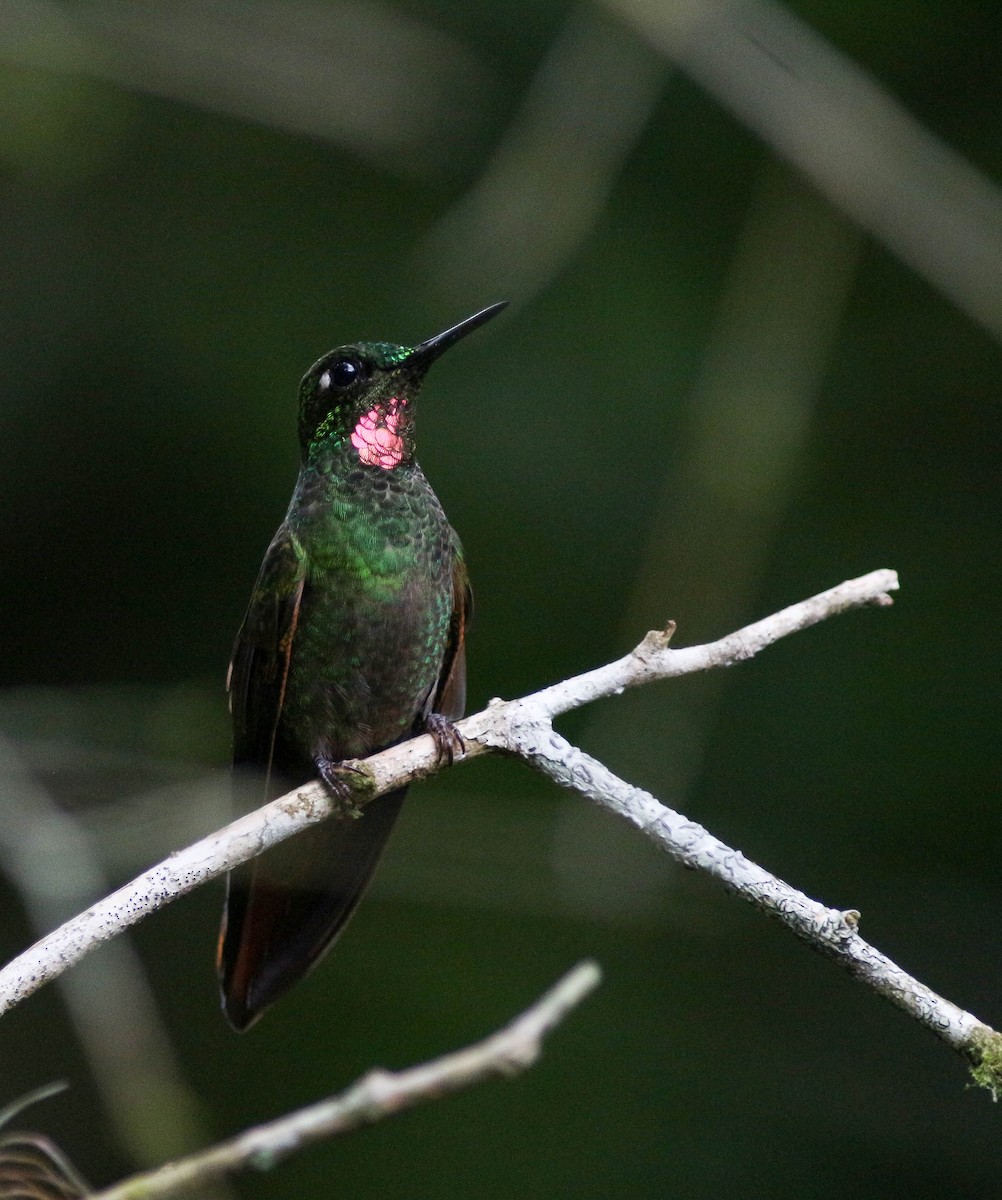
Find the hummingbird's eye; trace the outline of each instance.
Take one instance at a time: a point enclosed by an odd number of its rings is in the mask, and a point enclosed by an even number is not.
[[[365,373],[363,364],[355,359],[345,358],[336,360],[320,377],[319,382],[321,388],[332,387],[339,390],[346,389],[363,378]]]

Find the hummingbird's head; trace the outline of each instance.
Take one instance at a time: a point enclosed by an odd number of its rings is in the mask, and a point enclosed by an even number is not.
[[[300,386],[299,436],[304,462],[324,448],[349,447],[362,465],[388,471],[413,458],[414,402],[429,366],[451,345],[504,309],[506,301],[485,309],[413,348],[385,343],[363,342],[339,347],[318,360],[305,375]]]

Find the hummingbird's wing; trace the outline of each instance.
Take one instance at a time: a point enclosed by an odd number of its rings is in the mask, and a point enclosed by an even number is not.
[[[267,552],[234,647],[227,680],[233,727],[233,763],[239,782],[262,787],[261,802],[277,796],[314,776],[312,763],[295,778],[275,762],[275,742],[283,705],[297,626],[307,585],[306,559],[289,529],[284,524],[277,532]],[[300,868],[319,861],[326,867],[327,854],[315,854],[304,838],[331,840],[327,825],[299,836],[293,848],[280,846],[230,872],[217,951],[217,968],[225,1013],[235,1028],[245,1029],[288,984],[274,979],[276,969],[283,977],[294,970],[303,975],[317,955],[306,958],[301,945],[304,899],[322,885],[317,877],[304,892]]]
[[[466,566],[461,553],[457,553],[454,563],[452,585],[453,603],[448,642],[438,685],[432,700],[431,709],[453,720],[459,719],[465,711],[466,685],[465,636],[467,626],[472,616],[473,599]]]
[[[266,788],[272,769],[276,734],[283,704],[296,628],[306,585],[306,562],[303,554],[287,526],[283,525],[277,532],[266,554],[242,625],[236,639],[227,679],[234,733],[233,762],[235,767],[251,766],[264,773]]]

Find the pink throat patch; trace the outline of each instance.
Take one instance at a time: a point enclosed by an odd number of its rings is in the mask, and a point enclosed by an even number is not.
[[[401,463],[405,455],[405,442],[399,431],[402,418],[402,409],[406,402],[404,397],[392,397],[387,406],[375,407],[364,414],[358,421],[349,439],[358,452],[359,460],[363,465],[376,466],[384,470],[393,469]]]

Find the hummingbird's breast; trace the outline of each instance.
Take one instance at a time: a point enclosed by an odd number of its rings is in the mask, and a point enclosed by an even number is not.
[[[447,649],[453,601],[452,576],[458,542],[431,487],[415,463],[387,471],[372,466],[356,468],[343,477],[308,480],[297,490],[288,518],[304,554],[308,573],[296,629],[278,737],[314,762],[319,756],[335,760],[364,756],[408,736],[430,709]]]

